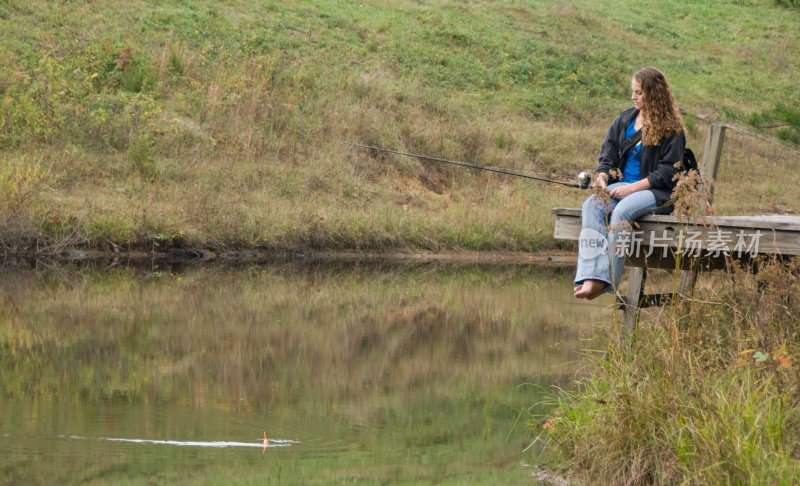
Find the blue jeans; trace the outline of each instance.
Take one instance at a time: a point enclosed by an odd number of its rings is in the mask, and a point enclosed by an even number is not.
[[[594,195],[587,198],[582,207],[582,228],[579,240],[579,251],[575,282],[580,285],[585,280],[597,280],[607,283],[606,291],[613,293],[617,290],[621,279],[625,260],[624,251],[618,251],[615,244],[619,240],[623,245],[626,239],[625,235],[629,235],[634,221],[641,216],[651,213],[658,208],[654,193],[648,189],[632,193],[621,200],[611,198],[608,205]],[[609,190],[628,183],[617,182],[608,186]]]

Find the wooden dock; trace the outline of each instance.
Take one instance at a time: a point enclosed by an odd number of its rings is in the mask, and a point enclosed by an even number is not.
[[[690,295],[699,271],[725,267],[730,260],[748,261],[765,254],[791,258],[800,254],[800,216],[784,215],[724,216],[701,216],[688,220],[670,215],[649,215],[638,219],[632,232],[619,245],[626,258],[628,285],[626,295],[617,295],[623,312],[623,322],[630,332],[634,328],[639,308],[651,305],[661,305],[676,298]],[[700,169],[704,180],[710,184],[710,204],[713,199],[713,183],[716,179],[725,132],[725,126],[711,125]],[[676,294],[645,294],[644,289],[648,268],[681,270],[680,286]],[[555,208],[551,211],[555,214],[554,235],[555,239],[578,240],[581,229],[581,210],[577,208]]]
[[[735,216],[711,216],[688,221],[674,216],[648,215],[637,220],[638,226],[633,231],[626,248],[629,265],[645,265],[649,268],[675,269],[677,263],[684,269],[689,268],[694,258],[710,264],[716,262],[716,266],[727,257],[740,260],[762,255],[796,256],[800,254],[800,216],[782,215]],[[555,208],[551,211],[555,214],[554,235],[555,239],[577,240],[581,229],[580,215],[581,210],[577,208]]]

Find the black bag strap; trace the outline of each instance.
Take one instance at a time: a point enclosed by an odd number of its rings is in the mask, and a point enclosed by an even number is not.
[[[685,147],[682,163],[682,167],[683,171],[687,172],[690,170],[694,170],[699,172],[699,167],[695,156],[691,149]]]
[[[624,140],[621,146],[619,154],[620,160],[622,159],[624,154],[631,148],[637,144],[642,138],[642,129],[638,129],[634,134]]]

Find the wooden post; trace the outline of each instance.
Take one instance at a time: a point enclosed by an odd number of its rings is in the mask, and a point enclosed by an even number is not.
[[[708,202],[709,206],[713,202],[714,186],[720,161],[725,135],[726,127],[721,125],[710,125],[700,169],[705,183],[709,185],[709,191],[710,197]]]
[[[700,169],[704,183],[708,185],[709,197],[708,204],[711,205],[713,201],[714,191],[725,135],[726,126],[717,125],[710,125]],[[686,297],[690,297],[696,282],[698,270],[694,264],[692,269],[681,271],[680,280],[679,295]],[[701,214],[705,215],[705,208],[701,208]]]
[[[623,326],[622,330],[623,336],[631,334],[634,331],[641,299],[644,291],[644,287],[646,280],[646,268],[639,266],[634,266],[629,268],[628,275],[628,286],[626,296],[623,302]]]
[[[681,270],[680,275],[680,279],[678,293],[681,298],[690,298],[692,295],[694,286],[696,282],[698,270],[695,263],[690,270]]]

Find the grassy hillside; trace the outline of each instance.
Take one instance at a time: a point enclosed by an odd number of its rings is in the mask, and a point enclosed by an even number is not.
[[[339,1],[255,2],[237,1],[24,2],[0,1],[0,240],[7,249],[73,244],[146,248],[182,244],[224,247],[400,248],[533,250],[552,246],[550,207],[577,204],[584,196],[581,191],[357,150],[348,143],[359,142],[571,180],[581,170],[594,168],[597,149],[612,116],[629,105],[629,76],[647,64],[666,71],[686,116],[691,144],[701,155],[706,126],[693,115],[723,116],[727,109],[745,113],[772,108],[776,102],[800,106],[796,66],[800,65],[800,12],[768,0],[734,1],[497,1]],[[795,207],[800,194],[797,153],[746,135],[731,135],[725,148],[716,205],[721,213],[769,212]],[[759,175],[743,192],[739,181],[756,171]]]

